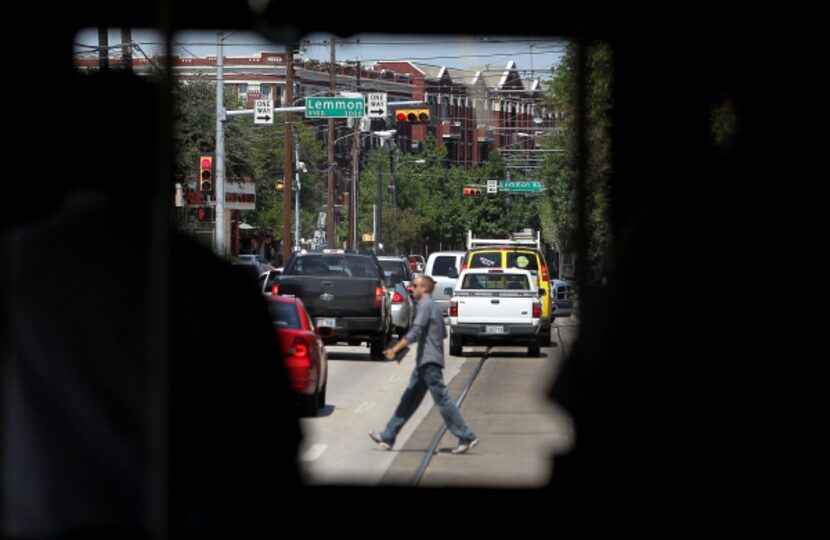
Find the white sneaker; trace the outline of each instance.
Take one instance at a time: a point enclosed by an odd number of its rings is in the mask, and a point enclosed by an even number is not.
[[[383,440],[380,434],[371,431],[367,434],[369,434],[370,438],[375,442],[383,449],[389,451],[392,447],[390,444]]]
[[[471,441],[466,443],[462,443],[456,448],[451,451],[452,454],[461,454],[465,453],[472,448],[478,445],[480,441],[477,437]]]

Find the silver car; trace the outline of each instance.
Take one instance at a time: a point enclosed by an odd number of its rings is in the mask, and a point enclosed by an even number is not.
[[[448,314],[450,299],[460,271],[461,262],[465,252],[461,251],[441,251],[430,254],[428,258],[425,270],[425,274],[431,277],[435,280],[436,284],[432,297],[442,308],[444,314]]]
[[[414,304],[410,292],[412,276],[408,262],[404,257],[380,256],[377,259],[382,268],[390,286],[389,291],[389,297],[391,306],[393,331],[400,336],[407,332],[414,316]]]
[[[573,309],[574,299],[576,291],[575,288],[575,282],[553,279],[550,291],[551,297],[551,306],[553,309],[553,315],[555,318],[566,317],[570,317]]]

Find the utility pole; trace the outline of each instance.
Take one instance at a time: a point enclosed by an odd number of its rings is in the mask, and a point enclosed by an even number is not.
[[[299,145],[298,141],[295,141],[295,174],[296,188],[294,200],[295,216],[295,245],[299,250],[300,244],[300,221],[299,200],[301,188],[299,169]]]
[[[108,31],[107,27],[99,27],[98,32],[99,52],[98,56],[99,66],[99,71],[103,73],[109,71],[108,52]]]
[[[329,248],[340,247],[336,245],[335,231],[334,200],[334,175],[333,164],[335,160],[334,151],[335,132],[334,131],[334,118],[328,118],[328,151],[327,158],[328,162],[327,185],[327,244]],[[333,38],[330,45],[330,65],[329,74],[331,95],[336,96],[335,55],[335,42]]]
[[[358,231],[359,225],[358,203],[359,183],[359,140],[360,128],[358,119],[354,119],[353,128],[354,132],[353,139],[353,206],[354,210],[353,215],[353,248],[356,249],[359,241]],[[361,65],[359,59],[357,62],[357,87],[356,91],[360,93],[360,85]]]
[[[355,125],[354,129],[352,156],[352,187],[351,185],[352,198],[350,206],[350,229],[352,248],[356,250],[359,244],[358,233],[358,205],[359,167],[359,153],[358,149],[359,129]]]
[[[375,243],[376,253],[380,255],[380,245],[382,241],[382,213],[383,191],[383,183],[382,179],[383,175],[383,164],[382,160],[378,160],[378,175],[377,192],[376,229],[374,237]]]
[[[224,98],[223,67],[223,34],[219,32],[218,37],[216,89],[216,155],[214,177],[215,175],[215,192],[216,196],[215,217],[215,251],[219,257],[225,258],[227,254],[225,231],[226,231],[224,168],[224,127],[223,122],[225,121]]]
[[[291,193],[292,149],[292,134],[294,113],[288,112],[285,127],[284,150],[284,187],[283,194],[284,198],[283,217],[283,229],[282,233],[283,245],[283,264],[286,264],[292,253],[291,242]],[[294,79],[293,66],[293,56],[294,52],[291,43],[286,46],[287,65],[286,72],[286,82],[285,97],[287,106],[293,105],[293,83]]]
[[[389,150],[391,181],[391,190],[390,197],[391,207],[393,211],[397,209],[397,197],[396,174],[396,163],[397,147],[390,138],[389,144],[390,146]]]
[[[131,48],[131,28],[122,28],[121,31],[122,55],[122,59],[123,69],[130,74],[133,70]]]

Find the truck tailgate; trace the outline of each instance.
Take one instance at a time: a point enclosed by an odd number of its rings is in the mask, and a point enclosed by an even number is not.
[[[506,293],[502,295],[494,295],[489,292],[486,296],[482,295],[456,296],[458,307],[458,315],[457,320],[458,324],[493,323],[516,324],[532,324],[533,305],[536,298],[531,294],[518,296],[520,295]]]
[[[280,294],[287,295],[295,295],[301,299],[312,317],[366,317],[377,316],[375,288],[381,285],[377,279],[367,278],[294,276],[282,275],[280,282]]]

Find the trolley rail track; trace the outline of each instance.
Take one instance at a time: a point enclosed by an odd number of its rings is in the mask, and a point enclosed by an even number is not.
[[[413,487],[417,486],[423,478],[433,458],[437,453],[440,442],[447,430],[447,426],[442,422],[441,426],[436,432],[431,441],[429,446],[426,451],[419,467],[411,479],[409,485]],[[469,391],[482,369],[492,350],[492,346],[488,346],[482,355],[477,365],[467,380],[455,404],[460,408]],[[558,338],[558,342],[557,346],[560,347],[560,353],[563,358],[567,356],[565,345],[565,341],[562,336],[561,329],[563,328],[568,329],[577,328],[578,324],[569,324],[567,325],[554,325]]]
[[[427,470],[433,457],[437,452],[440,441],[447,430],[447,425],[443,422],[435,434],[430,444],[418,469],[412,478],[409,485],[413,487],[419,484]],[[478,364],[466,381],[457,401],[456,406],[460,408],[469,391],[479,374],[486,360],[491,353],[492,347],[488,346],[480,359]]]

